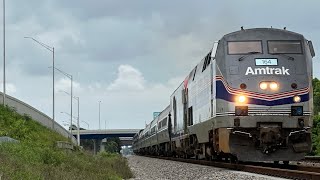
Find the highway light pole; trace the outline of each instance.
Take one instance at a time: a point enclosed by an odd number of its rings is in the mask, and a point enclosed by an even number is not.
[[[5,69],[6,62],[5,55],[5,0],[3,0],[3,104],[5,107],[6,103],[6,78],[5,74],[6,76]]]
[[[53,87],[52,95],[53,99],[53,105],[52,109],[53,107],[52,114],[53,112],[52,119],[52,129],[54,130],[55,114],[55,94],[54,96],[55,92],[54,93],[55,89],[55,73],[54,68],[55,70],[54,61],[54,56],[55,58],[54,53],[55,55],[54,47],[51,47],[31,37],[23,37],[26,38],[30,39],[34,41],[43,47],[51,52],[52,52],[52,73],[53,77],[52,75],[53,81],[52,79]]]
[[[100,107],[101,101],[99,101],[99,131],[101,129],[100,124]]]
[[[71,94],[69,94],[69,93],[65,91],[60,91],[66,93],[67,94],[73,98],[77,100],[78,106],[78,110],[77,125],[77,142],[80,147],[80,132],[79,117],[79,111],[80,113],[79,104],[79,97],[71,96]]]
[[[78,146],[80,146],[80,132],[79,117],[79,97],[74,97],[77,99],[78,103],[78,111],[77,126],[77,138]]]
[[[70,116],[72,117],[73,110],[72,106],[73,108],[73,76],[55,67],[53,68],[58,71],[62,74],[69,78],[71,82],[71,86],[70,95],[71,93],[70,98],[71,96],[70,101],[71,101]],[[72,135],[72,131],[71,129],[71,133]],[[72,120],[72,118],[70,119]],[[71,122],[72,125],[72,121]]]

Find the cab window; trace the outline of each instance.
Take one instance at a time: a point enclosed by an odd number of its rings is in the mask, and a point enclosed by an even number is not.
[[[262,42],[260,41],[229,41],[228,44],[228,54],[232,55],[241,54],[247,54],[258,53],[262,53]]]
[[[268,50],[269,54],[302,54],[302,48],[301,41],[268,41]]]

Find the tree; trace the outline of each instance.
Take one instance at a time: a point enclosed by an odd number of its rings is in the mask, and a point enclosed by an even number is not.
[[[114,141],[110,141],[106,143],[105,150],[108,152],[113,153],[117,153],[118,152],[117,143]]]
[[[320,81],[316,78],[314,78],[312,82],[313,86],[313,94],[314,112],[313,126],[312,133],[312,150],[311,155],[319,155],[320,153],[320,115],[318,115],[320,111]]]
[[[318,114],[320,111],[320,80],[319,80],[316,78],[314,78],[312,82],[313,86],[313,94],[314,110],[314,114],[317,115],[318,115]]]
[[[109,146],[113,148],[114,145],[116,150],[115,152],[120,153],[121,147],[121,141],[119,137],[113,137],[111,138],[107,138],[106,148],[108,146]]]

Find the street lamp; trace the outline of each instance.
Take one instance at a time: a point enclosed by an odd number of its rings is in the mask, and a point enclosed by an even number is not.
[[[54,129],[55,113],[55,98],[54,94],[55,86],[55,75],[54,66],[55,68],[54,63],[54,47],[51,47],[31,37],[23,37],[26,38],[30,39],[34,41],[43,47],[51,52],[52,52],[52,60],[53,64],[52,66],[53,82],[53,92],[52,90],[53,96],[53,108],[52,123],[52,129]]]
[[[101,129],[100,124],[100,107],[101,101],[99,101],[99,131]]]
[[[78,112],[77,125],[78,129],[77,127],[77,136],[78,146],[80,146],[80,132],[79,117],[79,97],[75,97],[73,98],[77,99],[78,105]]]
[[[78,117],[72,116],[70,116],[72,115],[66,112],[59,112],[62,113],[69,115],[71,118],[70,123],[71,121],[71,126],[73,126],[72,125],[72,121],[73,123],[72,118],[77,120],[77,143],[79,147],[80,145],[80,133],[79,120],[79,116]],[[71,136],[72,134],[72,127],[71,127],[70,130]],[[79,115],[79,113],[77,114]],[[79,106],[79,103],[78,104]]]
[[[5,63],[6,65],[5,56],[5,0],[3,0],[3,103],[4,107],[6,104],[5,100],[6,102],[6,79],[5,74],[6,76],[5,69]]]
[[[72,97],[73,98],[77,100],[78,106],[78,111],[77,124],[77,128],[78,126],[77,131],[77,139],[79,147],[80,145],[80,132],[79,117],[79,97],[72,96],[72,95],[65,91],[60,91],[65,93]]]
[[[69,78],[71,81],[71,88],[70,93],[71,93],[70,97],[71,95],[70,101],[71,101],[70,116],[72,117],[73,110],[72,105],[73,107],[73,97],[72,99],[73,95],[72,96],[73,92],[73,76],[55,67],[53,68],[58,71],[62,74]],[[72,122],[71,123],[72,125]],[[72,131],[71,132],[72,134]]]

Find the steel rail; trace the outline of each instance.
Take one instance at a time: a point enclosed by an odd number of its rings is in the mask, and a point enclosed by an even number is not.
[[[320,156],[305,156],[305,157],[304,161],[318,163],[320,163]]]

